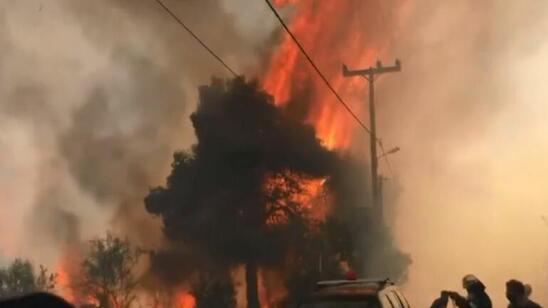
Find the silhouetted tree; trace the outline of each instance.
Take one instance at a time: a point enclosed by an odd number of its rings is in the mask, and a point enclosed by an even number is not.
[[[368,180],[363,164],[341,156],[323,147],[311,126],[302,123],[298,116],[290,115],[291,111],[276,107],[271,96],[259,89],[256,83],[237,78],[226,82],[214,79],[211,84],[200,88],[200,97],[197,109],[191,116],[197,142],[188,152],[175,152],[170,175],[165,186],[152,189],[145,199],[146,210],[162,218],[165,236],[196,254],[204,256],[204,261],[228,269],[237,265],[245,265],[248,308],[259,307],[258,290],[258,268],[263,267],[288,267],[289,302],[303,294],[321,278],[331,278],[341,275],[341,263],[347,263],[360,275],[389,273],[395,279],[403,274],[410,259],[394,248],[387,228],[374,227],[366,208],[370,196],[366,188]],[[324,185],[333,199],[334,209],[324,221],[312,220],[311,210],[302,197],[309,180],[327,179]],[[159,273],[170,273],[171,262],[156,267]],[[382,259],[391,261],[385,264],[378,262]]]
[[[230,274],[225,268],[225,270],[217,271],[204,270],[200,272],[195,280],[192,284],[192,293],[196,300],[196,308],[221,307],[232,308],[236,307],[235,291]]]
[[[134,275],[135,266],[138,262],[141,252],[137,249],[132,247],[128,241],[117,238],[108,233],[105,238],[101,238],[90,241],[88,252],[82,264],[82,278],[80,282],[81,291],[84,295],[88,296],[102,308],[128,308],[136,300],[135,291],[137,285],[137,281]]]
[[[49,273],[46,267],[40,265],[39,269],[39,273],[35,273],[34,268],[30,261],[21,259],[15,259],[9,266],[0,270],[0,298],[7,297],[17,296],[39,291],[53,291],[56,285],[57,275],[56,273]]]
[[[211,85],[200,89],[200,100],[197,110],[191,117],[198,141],[190,153],[180,152],[175,154],[171,172],[166,186],[153,189],[145,200],[147,210],[163,218],[165,234],[171,239],[187,243],[201,250],[218,263],[228,267],[245,263],[248,307],[255,308],[259,306],[257,276],[258,267],[264,264],[282,263],[287,251],[287,226],[306,219],[307,209],[291,197],[302,192],[300,178],[316,178],[326,176],[337,160],[336,155],[324,148],[316,138],[313,128],[287,117],[274,105],[270,96],[259,89],[255,83],[247,83],[239,77],[225,84],[217,79]]]

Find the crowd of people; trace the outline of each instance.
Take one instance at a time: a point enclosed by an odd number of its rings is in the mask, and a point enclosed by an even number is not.
[[[450,299],[458,308],[492,308],[492,303],[490,298],[486,292],[486,287],[478,278],[473,275],[466,275],[462,281],[463,287],[466,291],[467,295],[463,296],[456,292],[452,291],[441,291],[441,295],[432,303],[431,308],[446,308]],[[506,297],[509,301],[508,308],[541,308],[541,306],[530,299],[530,296],[532,292],[532,287],[517,280],[513,279],[506,282]]]

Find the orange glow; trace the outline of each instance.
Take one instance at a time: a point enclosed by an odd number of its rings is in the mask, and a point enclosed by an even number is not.
[[[317,220],[324,220],[329,211],[329,205],[328,196],[323,193],[323,185],[326,179],[320,178],[311,178],[287,171],[282,175],[277,175],[269,177],[265,182],[265,189],[268,195],[285,195],[280,200],[276,200],[276,204],[268,204],[268,209],[273,211],[267,219],[267,223],[273,225],[287,222],[287,214],[286,209],[293,211],[303,212],[311,218]]]
[[[196,301],[195,297],[186,291],[181,291],[176,294],[175,298],[176,308],[195,308],[196,306]]]
[[[294,0],[273,0],[272,3],[277,6],[283,6],[288,4],[293,3],[296,1]]]
[[[285,282],[284,277],[282,272],[275,270],[269,270],[265,268],[260,268],[258,275],[258,289],[261,306],[261,308],[270,308],[279,307],[279,303],[287,296],[287,290],[285,286]]]
[[[331,209],[330,205],[332,204],[330,198],[329,194],[324,191],[324,187],[325,179],[321,178],[319,179],[311,179],[307,180],[304,184],[304,189],[305,193],[302,202],[303,206],[310,211],[311,218],[318,220],[324,221],[328,214]]]
[[[58,276],[57,277],[57,286],[59,290],[61,296],[73,304],[76,300],[74,293],[72,290],[71,285],[71,281],[70,276],[68,272],[67,267],[65,264],[62,263],[57,266],[56,272]]]
[[[259,299],[261,307],[262,308],[268,308],[270,307],[270,303],[267,292],[267,288],[265,287],[265,283],[263,275],[261,271],[259,271],[258,276],[258,287]]]
[[[365,81],[358,78],[343,78],[341,68],[343,63],[353,66],[373,64],[384,49],[386,44],[372,36],[382,21],[380,15],[369,13],[378,10],[373,1],[354,0],[324,1],[319,5],[316,1],[296,0],[277,0],[272,3],[280,7],[291,4],[294,14],[290,15],[288,25],[320,69],[336,90],[351,108],[363,118],[363,110],[365,91]],[[345,149],[349,147],[355,122],[313,70],[292,39],[284,32],[281,42],[269,60],[263,79],[263,87],[274,96],[277,105],[283,107],[290,101],[297,104],[311,103],[306,120],[316,128],[317,136],[328,149]]]
[[[77,306],[85,304],[97,304],[96,300],[90,296],[82,293],[82,290],[76,287],[80,281],[78,279],[80,271],[80,267],[82,263],[81,246],[76,244],[74,245],[68,245],[65,249],[64,255],[60,260],[55,268],[55,272],[57,275],[56,286],[56,290],[58,294],[71,303]]]

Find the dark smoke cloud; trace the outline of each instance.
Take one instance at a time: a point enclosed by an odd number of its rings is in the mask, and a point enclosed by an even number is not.
[[[210,78],[211,74],[226,75],[225,70],[197,45],[154,1],[134,0],[70,1],[66,0],[46,1],[25,0],[0,6],[0,144],[2,153],[15,153],[3,158],[2,170],[14,170],[10,185],[3,188],[16,209],[8,211],[2,203],[3,225],[13,235],[1,241],[11,254],[37,256],[41,245],[51,253],[50,263],[55,261],[54,242],[64,237],[57,235],[59,229],[80,229],[82,238],[102,234],[106,228],[127,233],[133,239],[151,246],[157,239],[151,233],[153,222],[142,207],[142,196],[149,186],[156,185],[168,170],[171,152],[192,142],[194,136],[186,119],[193,106],[196,87]],[[253,65],[259,40],[242,39],[232,16],[224,12],[227,2],[209,1],[166,1],[205,41],[240,72]],[[72,221],[54,218],[60,212],[77,217]],[[44,241],[36,240],[34,245],[28,245],[37,234],[44,235]],[[66,221],[67,227],[57,227]]]
[[[229,222],[242,220],[238,228],[241,237],[254,236],[257,226],[247,218],[255,219],[255,215],[266,215],[260,208],[265,202],[263,190],[265,181],[271,176],[287,171],[312,177],[328,176],[338,161],[336,155],[322,147],[316,138],[313,128],[284,116],[282,112],[272,104],[272,100],[266,93],[258,91],[256,83],[247,84],[243,80],[237,79],[225,85],[219,80],[214,81],[210,87],[201,87],[199,104],[196,112],[191,116],[198,142],[189,154],[176,154],[172,173],[169,177],[166,188],[160,188],[152,192],[146,200],[147,209],[163,218],[166,235],[171,239],[186,240],[196,237],[201,239],[194,241],[208,250],[215,250],[215,246],[227,240],[215,237],[219,234],[207,221],[211,215],[219,219],[219,225],[234,228],[222,223],[225,219]],[[244,254],[251,247],[239,247],[235,242],[233,250],[241,249]],[[240,211],[246,212],[242,217],[238,217]]]
[[[159,244],[153,230],[160,230],[143,210],[142,197],[149,186],[157,185],[168,172],[170,157],[174,150],[187,147],[194,139],[187,116],[194,108],[197,86],[206,82],[212,74],[226,77],[226,72],[151,0],[50,1],[22,0],[0,4],[0,118],[0,153],[17,152],[0,163],[1,167],[15,168],[17,177],[11,177],[12,186],[6,188],[17,211],[2,206],[3,225],[14,240],[0,239],[8,245],[17,245],[14,254],[41,255],[40,250],[56,249],[52,242],[76,240],[68,234],[88,237],[103,233],[105,229],[113,228],[126,233],[134,240],[152,246]],[[201,106],[192,122],[200,132],[196,153],[216,153],[217,158],[229,153],[236,164],[208,170],[209,174],[221,173],[226,168],[257,164],[266,169],[241,180],[256,190],[260,173],[287,168],[313,176],[324,176],[335,172],[337,158],[318,144],[312,129],[298,122],[307,115],[309,105],[294,103],[289,109],[290,118],[285,118],[271,105],[239,106],[242,115],[233,115],[237,121],[233,122],[216,105]],[[241,26],[226,10],[231,1],[209,0],[165,1],[215,50],[239,72],[245,72],[259,62],[266,44],[275,41],[268,35],[252,37],[242,32]],[[217,137],[215,132],[233,133],[220,140],[228,149],[207,141]],[[211,124],[224,119],[222,130],[216,131]],[[303,94],[292,99],[306,103],[311,99]],[[231,10],[245,8],[247,3],[240,1]],[[249,125],[264,129],[247,131]],[[359,198],[341,203],[360,203]],[[250,148],[254,151],[241,153],[237,150]]]
[[[155,67],[145,58],[134,58],[128,52],[121,52],[115,57],[120,60],[120,66],[125,67],[129,84],[133,85],[129,90],[117,89],[119,83],[99,85],[91,91],[85,103],[73,113],[72,124],[61,137],[60,144],[62,152],[68,163],[69,169],[84,189],[91,193],[100,201],[119,198],[126,191],[144,188],[158,172],[164,160],[161,153],[169,153],[170,146],[182,125],[180,117],[184,112],[184,103],[178,100],[184,95],[174,80],[167,74]],[[120,100],[121,95],[124,99]]]

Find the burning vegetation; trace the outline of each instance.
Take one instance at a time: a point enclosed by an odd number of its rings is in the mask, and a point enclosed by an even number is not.
[[[375,222],[369,212],[368,169],[362,161],[351,158],[348,153],[355,127],[319,79],[310,73],[308,63],[288,36],[278,32],[275,49],[262,60],[258,81],[238,77],[230,80],[216,79],[199,89],[199,100],[196,110],[190,117],[197,142],[188,150],[175,152],[166,184],[146,192],[147,186],[154,183],[163,161],[155,151],[171,149],[165,139],[176,139],[182,107],[172,102],[179,93],[166,73],[152,71],[153,64],[136,57],[123,61],[139,69],[127,73],[132,76],[141,76],[136,90],[127,95],[140,104],[130,125],[118,125],[116,117],[135,107],[114,105],[108,86],[94,88],[84,104],[74,109],[71,126],[60,135],[57,145],[71,176],[85,193],[101,204],[117,203],[119,210],[114,217],[122,232],[142,240],[146,247],[135,248],[132,243],[109,236],[91,241],[87,246],[72,238],[56,271],[57,290],[73,303],[104,307],[127,307],[143,296],[155,307],[201,308],[210,307],[289,307],[309,292],[317,280],[343,277],[344,271],[351,269],[361,276],[383,276],[403,280],[410,258],[394,247],[390,233],[383,223]],[[351,0],[326,2],[319,6],[313,1],[279,0],[272,2],[281,7],[290,6],[291,28],[306,46],[313,46],[312,52],[332,84],[347,97],[355,110],[360,110],[363,86],[359,81],[343,80],[339,70],[341,61],[360,54],[351,62],[370,63],[385,46],[368,28],[341,37],[342,27],[359,28],[364,17],[380,23],[379,16],[369,13],[374,1]],[[154,90],[150,78],[156,78],[168,86],[158,88],[166,97],[150,97]],[[164,238],[155,242],[159,228],[148,216],[160,218]],[[135,206],[142,208],[143,193],[147,218],[136,213]],[[152,112],[148,108],[155,100],[166,101]],[[76,226],[67,232],[77,234]],[[333,10],[350,14],[332,14]],[[145,249],[149,258],[142,258]]]
[[[205,272],[219,298],[225,298],[224,307],[234,305],[234,292],[241,288],[228,274],[243,266],[245,273],[245,293],[247,307],[269,307],[288,306],[307,293],[316,280],[338,277],[349,267],[364,276],[388,276],[394,279],[404,278],[410,259],[393,246],[390,234],[382,222],[374,222],[367,205],[370,199],[365,165],[344,154],[350,145],[354,127],[321,80],[312,74],[308,62],[288,35],[282,34],[274,52],[269,55],[260,84],[239,78],[228,81],[214,80],[210,85],[201,88],[198,109],[191,117],[198,141],[190,151],[176,153],[167,185],[152,190],[145,200],[148,211],[162,218],[165,235],[174,243],[171,248],[156,252],[153,258],[153,272],[173,282],[173,264],[182,270],[175,283],[198,280]],[[350,98],[354,109],[360,110],[363,86],[359,81],[343,80],[339,70],[341,61],[352,57],[352,63],[371,63],[387,44],[375,37],[374,30],[391,18],[391,14],[372,14],[374,3],[350,0],[319,5],[304,1],[274,1],[279,7],[290,6],[291,28],[305,46],[315,46],[312,51],[327,77],[336,88]],[[204,302],[208,287],[199,283],[192,291],[197,307],[209,307]],[[360,28],[364,13],[376,24],[347,36],[340,35],[346,28]],[[347,14],[330,14],[336,10]],[[154,262],[155,257],[165,262]]]
[[[176,152],[166,186],[153,189],[144,201],[148,211],[162,218],[165,234],[174,244],[174,248],[160,251],[153,255],[153,270],[168,281],[180,284],[188,282],[195,285],[191,292],[195,297],[197,307],[212,307],[206,304],[210,298],[225,298],[224,307],[230,307],[235,295],[229,273],[242,264],[245,268],[245,282],[248,307],[275,307],[292,303],[308,291],[317,279],[342,276],[343,272],[342,264],[348,264],[360,274],[395,274],[393,278],[401,277],[408,259],[395,249],[383,251],[382,259],[396,261],[400,266],[389,265],[397,271],[388,273],[382,267],[368,268],[365,262],[378,256],[372,244],[384,236],[384,242],[390,239],[383,230],[374,228],[362,200],[365,177],[360,172],[350,181],[347,172],[357,164],[322,146],[311,126],[297,121],[275,105],[272,97],[258,87],[257,83],[237,78],[226,82],[217,79],[200,89],[200,101],[196,112],[191,116],[198,142],[189,152]],[[282,298],[260,298],[260,281],[267,285],[268,276],[261,274],[269,270],[278,271],[284,282],[277,291],[288,295]],[[155,257],[162,261],[154,262]]]
[[[392,26],[395,12],[390,10],[385,10],[383,6],[397,7],[401,5],[402,0],[392,0],[387,2],[354,0],[334,1],[319,3],[315,1],[282,0],[272,2],[281,7],[289,7],[291,20],[290,27],[294,34],[307,49],[322,72],[339,94],[343,96],[355,111],[362,112],[364,83],[357,79],[345,79],[340,72],[342,63],[373,64],[384,52],[390,41],[379,36],[389,31]],[[356,127],[354,122],[349,120],[348,115],[322,81],[313,71],[308,62],[290,36],[283,33],[273,54],[268,59],[263,79],[265,90],[274,96],[276,104],[314,126],[317,136],[328,149],[349,149],[352,139],[352,133]]]

